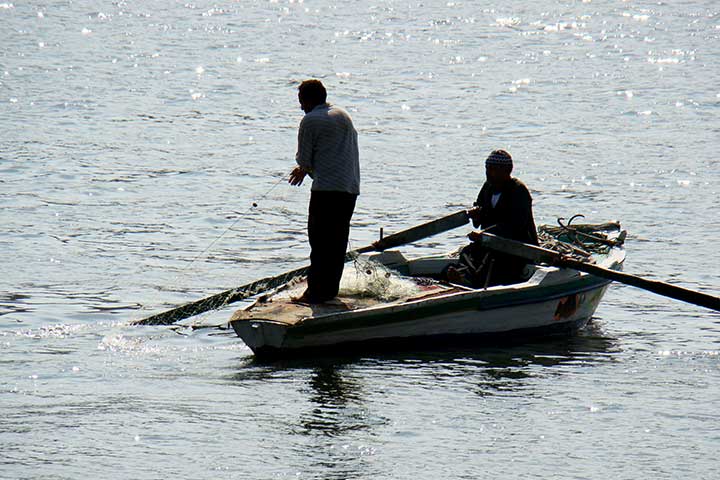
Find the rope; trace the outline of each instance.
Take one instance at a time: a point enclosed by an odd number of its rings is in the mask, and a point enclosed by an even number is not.
[[[607,254],[613,246],[620,245],[622,241],[610,240],[603,230],[617,230],[617,224],[612,223],[600,225],[572,225],[573,220],[585,217],[576,213],[564,224],[565,218],[561,217],[557,220],[559,227],[541,225],[537,232],[542,247],[553,250],[564,255],[586,262],[594,254]]]

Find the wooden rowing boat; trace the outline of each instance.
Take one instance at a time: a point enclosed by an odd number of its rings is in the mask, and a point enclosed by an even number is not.
[[[477,343],[501,338],[516,339],[573,332],[584,327],[595,312],[611,280],[575,270],[543,264],[543,258],[534,261],[539,265],[528,265],[528,280],[517,284],[476,289],[439,280],[441,273],[449,264],[457,262],[457,254],[408,259],[398,251],[385,251],[378,254],[360,257],[353,263],[347,264],[340,295],[333,301],[316,305],[299,304],[292,301],[307,287],[304,279],[295,280],[261,297],[232,316],[230,323],[235,331],[258,357],[289,355],[337,349],[401,348],[410,344],[439,345]],[[539,229],[545,247],[609,270],[621,271],[625,256],[623,244],[625,233],[617,222],[604,224],[575,226],[571,229],[545,226]],[[364,289],[342,287],[347,281],[366,276]],[[385,282],[385,288],[396,292],[369,294],[371,283]],[[492,241],[503,242],[497,237],[489,236]]]

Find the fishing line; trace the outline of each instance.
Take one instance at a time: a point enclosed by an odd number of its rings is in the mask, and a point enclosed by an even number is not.
[[[262,201],[282,182],[286,180],[284,176],[282,176],[272,185],[270,189],[257,200],[253,202],[251,206],[244,212],[234,212],[239,214],[238,218],[217,237],[200,253],[193,258],[190,263],[181,269],[181,272],[183,272],[195,263],[198,259],[202,257],[220,240],[241,220],[254,208],[258,206],[258,201]]]
[[[173,280],[171,281],[171,285],[177,283],[180,276],[183,273],[211,250],[213,246],[225,236],[227,232],[234,228],[237,223],[245,218],[251,210],[258,207],[258,203],[266,199],[279,184],[286,180],[286,178],[283,174],[263,195],[252,202],[251,206],[247,208],[244,212],[233,212],[239,214],[238,218],[208,245],[203,251],[198,254],[185,266],[176,273]],[[147,308],[146,305],[141,304],[141,311],[143,311]]]

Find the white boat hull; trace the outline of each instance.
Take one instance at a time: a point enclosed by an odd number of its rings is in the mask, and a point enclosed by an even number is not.
[[[385,343],[414,341],[425,342],[442,337],[457,337],[465,341],[479,337],[547,335],[583,328],[596,310],[608,286],[608,281],[571,271],[552,270],[550,281],[530,282],[511,287],[495,287],[485,290],[450,294],[445,297],[423,300],[387,307],[377,307],[318,317],[291,327],[271,320],[257,321],[232,321],[232,326],[245,343],[258,355],[273,355],[306,349],[345,346],[350,344]]]

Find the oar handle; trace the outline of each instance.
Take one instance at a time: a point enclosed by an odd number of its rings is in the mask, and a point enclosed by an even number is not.
[[[386,236],[370,245],[357,250],[358,253],[364,253],[372,251],[382,251],[419,240],[459,227],[468,223],[470,217],[465,209],[438,219]]]

